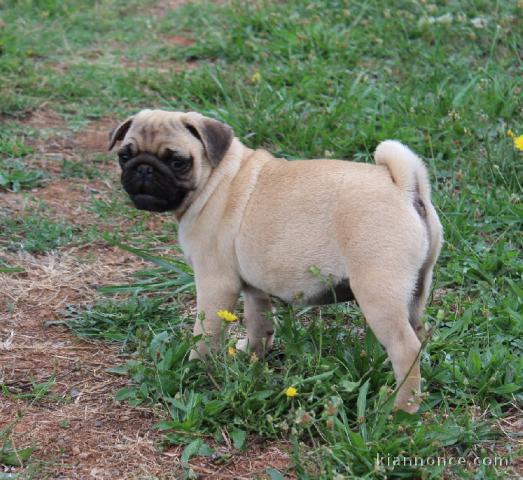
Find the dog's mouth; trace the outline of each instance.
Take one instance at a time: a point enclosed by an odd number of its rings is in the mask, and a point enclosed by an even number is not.
[[[156,212],[166,212],[169,208],[169,204],[167,200],[148,194],[142,193],[138,193],[130,196],[134,204],[138,209]]]
[[[179,207],[190,190],[182,187],[175,186],[175,184],[167,185],[162,181],[145,181],[132,177],[122,182],[124,189],[128,194],[137,209],[155,212],[163,212],[175,209]]]

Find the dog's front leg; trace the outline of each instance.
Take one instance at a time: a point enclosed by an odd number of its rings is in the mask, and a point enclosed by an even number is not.
[[[196,275],[197,305],[197,315],[193,332],[195,336],[198,335],[204,335],[190,355],[190,359],[201,358],[208,354],[209,349],[217,349],[227,329],[227,325],[217,316],[217,312],[221,310],[233,311],[239,295],[240,287],[239,283],[234,279],[230,279],[225,276]]]
[[[239,340],[236,347],[241,350],[246,351],[248,347],[259,356],[262,356],[272,345],[274,334],[274,328],[272,318],[272,308],[270,296],[260,290],[251,287],[244,287],[243,291],[245,299],[245,322],[247,330],[247,338]]]

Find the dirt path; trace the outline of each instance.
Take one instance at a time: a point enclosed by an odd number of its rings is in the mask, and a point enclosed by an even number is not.
[[[141,260],[99,242],[90,244],[64,248],[37,255],[21,252],[6,252],[2,257],[12,266],[20,267],[24,273],[0,275],[0,382],[9,390],[0,403],[0,428],[12,430],[10,439],[17,449],[34,445],[32,463],[35,477],[66,478],[133,478],[144,474],[161,476],[162,472],[176,471],[177,460],[164,455],[155,448],[156,435],[151,426],[156,415],[152,409],[131,408],[114,400],[114,392],[125,383],[125,379],[108,374],[105,369],[121,363],[116,346],[80,340],[62,326],[52,324],[60,319],[62,309],[68,305],[80,305],[94,301],[97,285],[125,282],[130,274],[143,266]],[[2,193],[3,210],[22,215],[44,201],[46,218],[70,222],[82,231],[100,220],[87,208],[93,191],[108,194],[114,186],[115,174],[108,168],[108,179],[93,182],[80,179],[53,179],[43,188],[27,193]],[[81,137],[61,134],[35,144],[35,154],[30,161],[51,174],[59,173],[47,163],[54,153],[73,158],[84,152],[98,152],[106,142],[108,120],[90,124]],[[59,115],[47,109],[32,113],[24,122],[34,128],[63,129],[64,125]],[[46,389],[43,395],[38,394],[40,388]]]

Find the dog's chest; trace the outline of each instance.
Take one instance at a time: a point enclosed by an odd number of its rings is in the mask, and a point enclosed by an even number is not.
[[[181,228],[180,224],[178,231],[178,243],[181,248],[186,263],[192,267],[194,267],[191,253],[190,244],[188,241],[185,229]]]

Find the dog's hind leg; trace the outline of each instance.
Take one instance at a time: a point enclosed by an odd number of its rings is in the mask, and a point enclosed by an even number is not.
[[[394,183],[409,197],[417,214],[424,224],[428,242],[428,249],[426,257],[418,271],[409,306],[409,320],[416,333],[422,341],[425,337],[426,333],[421,319],[429,294],[432,277],[433,268],[441,249],[443,241],[443,229],[435,209],[431,201],[430,187],[427,169],[420,158],[407,147],[396,141],[386,140],[377,147],[375,154],[375,160],[378,165],[385,165],[389,170]]]
[[[409,320],[416,333],[421,341],[425,340],[426,332],[422,319],[426,304],[429,296],[434,266],[440,251],[442,243],[442,230],[433,206],[423,207],[427,210],[427,215],[423,216],[429,236],[429,249],[428,254],[417,274],[417,279],[413,290],[409,308]]]
[[[244,351],[249,347],[251,351],[256,353],[258,356],[262,356],[272,345],[274,334],[274,328],[272,318],[272,307],[270,297],[260,290],[247,286],[243,290],[245,301],[245,322],[247,330],[247,338],[239,340],[237,344],[237,348]]]
[[[351,283],[352,290],[369,326],[386,350],[394,371],[396,382],[399,388],[395,402],[395,407],[411,413],[416,412],[419,406],[421,382],[419,358],[421,343],[409,321],[409,301],[407,292],[411,292],[408,286],[400,283],[414,283],[412,282],[384,281],[380,282],[380,277],[373,278],[363,272],[359,272]]]

